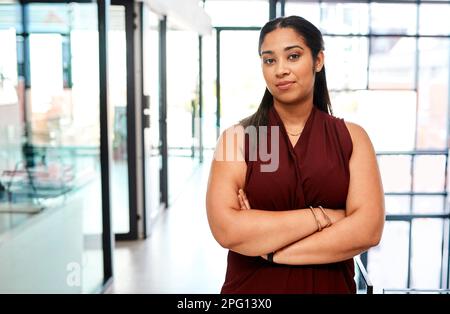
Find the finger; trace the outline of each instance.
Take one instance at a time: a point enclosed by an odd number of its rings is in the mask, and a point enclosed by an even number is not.
[[[242,197],[242,196],[239,195],[238,197],[240,205],[240,208],[244,210],[247,209]]]
[[[238,192],[240,196],[241,197],[245,207],[247,208],[245,209],[251,209],[250,205],[247,199],[245,192],[241,189],[239,189]]]
[[[246,207],[249,209],[251,208],[248,200],[245,193],[243,191],[242,197]]]
[[[250,205],[248,200],[246,199],[244,202],[247,209],[251,209]]]

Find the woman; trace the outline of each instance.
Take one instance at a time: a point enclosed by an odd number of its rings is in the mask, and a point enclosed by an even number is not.
[[[375,153],[369,137],[362,127],[332,116],[325,75],[323,38],[319,30],[308,21],[298,16],[289,16],[270,21],[261,29],[259,46],[262,68],[267,87],[261,103],[256,113],[224,132],[219,140],[211,167],[206,200],[208,219],[213,235],[220,245],[229,249],[227,271],[222,293],[356,293],[353,257],[378,244],[380,240],[384,223],[384,195]],[[268,160],[261,150],[254,155],[256,145],[268,142],[278,157],[274,171],[261,171]],[[258,130],[256,141],[251,128]]]

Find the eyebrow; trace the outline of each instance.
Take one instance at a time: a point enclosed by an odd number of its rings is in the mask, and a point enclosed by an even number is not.
[[[299,49],[304,50],[304,48],[298,45],[293,45],[291,46],[286,47],[285,46],[284,51],[287,51],[294,48],[301,48]],[[264,54],[273,54],[273,51],[271,50],[265,50],[267,51],[263,51],[262,50],[261,55]]]

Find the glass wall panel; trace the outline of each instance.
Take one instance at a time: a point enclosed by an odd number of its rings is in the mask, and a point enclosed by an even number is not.
[[[409,192],[411,188],[411,172],[410,168],[411,158],[410,156],[399,155],[401,156],[381,156],[378,158],[378,162],[381,174],[383,185],[384,190],[390,192]]]
[[[447,145],[447,129],[448,117],[449,95],[450,55],[450,39],[426,38],[419,38],[419,64],[418,87],[418,130],[417,147],[420,149],[432,149],[439,150],[446,149]]]
[[[325,65],[327,77],[327,82],[328,88],[332,90],[351,89],[364,89],[367,87],[368,47],[368,42],[367,38],[361,37],[336,37],[324,36],[325,48]]]
[[[0,29],[9,29],[11,28],[16,30],[17,33],[22,32],[21,6],[19,4],[12,1],[11,3],[1,3],[0,8]]]
[[[71,13],[67,8],[67,4],[53,4],[39,3],[31,4],[29,14],[29,20],[28,31],[35,33],[42,33],[40,32],[49,33],[47,32],[56,33],[67,33],[70,31]]]
[[[320,7],[318,2],[314,3],[315,2],[301,2],[286,0],[285,9],[285,16],[296,15],[300,16],[306,19],[313,24],[318,28],[320,27]]]
[[[168,162],[169,206],[176,199],[183,190],[186,183],[198,165],[198,131],[199,127],[198,120],[198,82],[199,66],[198,51],[199,47],[198,42],[198,34],[192,31],[180,30],[170,23],[168,18],[167,43],[167,127],[169,161]]]
[[[331,95],[334,115],[359,124],[367,131],[377,152],[389,151],[448,150],[448,123],[450,62],[450,39],[445,37],[450,34],[450,3],[381,3],[377,2],[363,3],[340,3],[325,1],[292,1],[286,0],[286,16],[294,14],[303,16],[319,27],[324,35],[328,87],[332,90]],[[412,225],[412,256],[408,257],[408,237],[410,224],[406,222],[387,222],[381,244],[369,251],[369,275],[379,288],[415,288],[446,288],[440,285],[441,248],[448,247],[448,232],[443,232],[442,224],[448,222],[441,219],[414,219]],[[386,155],[380,154],[378,160],[385,192],[422,192],[437,193],[445,189],[445,155],[415,156],[413,164],[411,155]],[[385,195],[385,202],[387,215],[440,214],[448,212],[448,201],[444,195]],[[408,258],[411,258],[410,284],[408,281]],[[433,243],[426,247],[428,241]],[[363,37],[355,36],[362,33]]]
[[[412,210],[414,214],[443,214],[448,211],[444,196],[426,195],[417,195],[413,197],[413,206]]]
[[[419,192],[443,192],[445,183],[445,159],[446,159],[444,155],[431,155],[427,156],[416,156],[414,163],[414,191]]]
[[[442,251],[443,223],[442,219],[415,219],[412,224],[412,243],[411,266],[411,288],[432,289],[440,289],[440,284]]]
[[[419,35],[450,35],[450,19],[448,18],[450,15],[450,4],[419,4]]]
[[[144,131],[144,139],[145,167],[146,175],[145,175],[147,227],[151,226],[152,219],[158,214],[161,205],[160,180],[160,171],[162,167],[162,156],[160,152],[160,119],[159,74],[159,17],[148,10],[144,10],[143,62],[144,86],[144,94],[147,98],[147,102],[149,106],[144,113],[149,115],[149,125]]]
[[[416,4],[400,4],[378,3],[370,3],[371,25],[371,32],[377,34],[401,34],[412,35],[416,34],[417,6]]]
[[[217,32],[213,31],[212,36],[203,36],[203,121],[203,143],[205,148],[211,149],[215,148],[217,140],[216,121],[216,109],[217,105],[216,94],[216,80],[217,76],[216,65],[216,40]]]
[[[416,39],[405,37],[373,37],[371,41],[369,68],[369,89],[415,89],[415,71],[416,49]]]
[[[376,151],[408,151],[414,148],[415,125],[416,113],[416,93],[411,91],[372,91],[345,92],[334,92],[330,95],[335,115],[359,124],[365,128],[369,135]]]
[[[369,6],[365,3],[321,3],[321,28],[322,32],[332,34],[367,34],[369,30]]]
[[[385,198],[385,207],[386,213],[387,215],[400,214],[409,214],[410,212],[410,196],[406,196],[400,195],[402,196],[394,195],[386,195]],[[385,186],[385,182],[389,182],[385,179],[384,178],[383,183]],[[382,171],[383,174],[386,171]],[[406,186],[406,183],[402,185]]]
[[[205,11],[211,18],[212,26],[263,26],[269,19],[269,1],[235,0],[217,0],[213,1],[205,1]]]
[[[382,239],[380,243],[377,247],[371,248],[368,254],[368,264],[367,269],[369,273],[375,289],[377,290],[388,287],[392,289],[399,289],[406,288],[407,283],[408,265],[408,245],[409,223],[405,222],[388,222],[385,223]]]
[[[221,33],[221,120],[221,132],[236,123],[240,120],[254,113],[257,109],[263,96],[266,85],[262,74],[260,58],[258,54],[258,37],[259,35],[257,31],[225,31]],[[240,70],[237,73],[236,69]]]
[[[111,177],[111,203],[113,227],[114,233],[128,233],[130,230],[128,180],[127,127],[127,53],[125,27],[125,6],[110,6],[110,29],[108,33],[108,79],[110,91],[109,95],[110,117],[111,132],[109,136],[112,142],[112,158],[110,163]]]
[[[82,293],[98,291],[103,282],[102,213],[99,149],[99,98],[97,8],[95,4],[74,5],[29,5],[26,9],[31,15],[29,40],[24,46],[23,35],[13,22],[7,30],[0,30],[0,74],[0,201],[0,292],[25,292]],[[24,61],[29,60],[29,69],[24,72],[22,66]],[[95,21],[89,20],[81,12],[90,12]],[[29,87],[25,88],[25,73],[29,73]]]

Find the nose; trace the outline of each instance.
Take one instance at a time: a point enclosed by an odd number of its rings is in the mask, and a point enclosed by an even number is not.
[[[289,74],[290,72],[289,68],[285,62],[281,61],[280,60],[277,64],[276,71],[276,76],[281,78]]]

